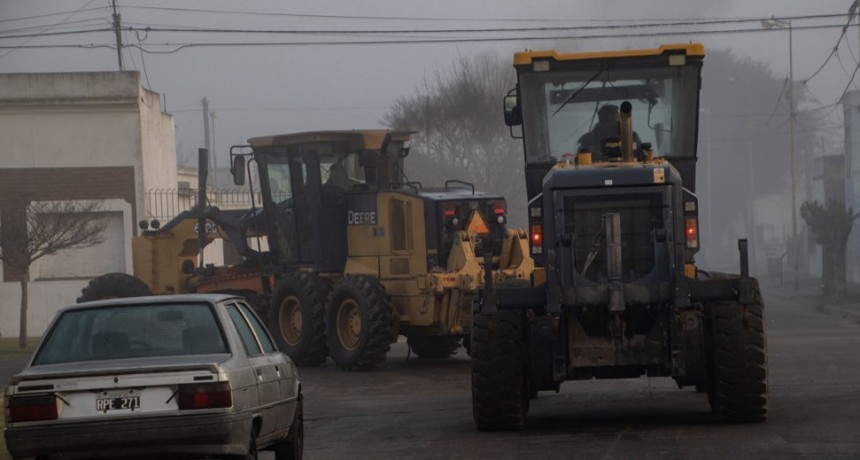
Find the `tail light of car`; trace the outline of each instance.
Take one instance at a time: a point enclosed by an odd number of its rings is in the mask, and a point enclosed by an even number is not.
[[[7,400],[6,418],[8,423],[53,420],[58,418],[57,399],[53,393],[45,394],[19,396],[21,395],[12,396]]]
[[[232,399],[231,388],[229,382],[217,382],[215,383],[197,384],[181,385],[178,390],[177,398],[177,402],[179,410],[198,409],[223,408],[232,406]]]

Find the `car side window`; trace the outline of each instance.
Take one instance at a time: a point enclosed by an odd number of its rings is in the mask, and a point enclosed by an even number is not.
[[[240,336],[246,351],[249,356],[253,356],[260,355],[262,352],[254,333],[243,315],[239,310],[236,305],[231,303],[226,306],[229,315]]]
[[[271,340],[264,326],[262,325],[257,317],[245,303],[238,303],[239,307],[256,333],[258,339],[263,349],[264,353],[272,353],[276,351],[276,349]]]

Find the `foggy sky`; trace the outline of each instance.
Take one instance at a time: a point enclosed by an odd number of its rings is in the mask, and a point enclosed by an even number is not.
[[[519,49],[564,48],[565,42],[547,40],[481,43],[325,46],[192,48],[172,54],[144,54],[128,48],[124,54],[126,69],[141,70],[145,86],[166,96],[167,110],[175,115],[180,156],[193,157],[189,154],[204,144],[200,100],[206,96],[215,115],[216,146],[222,167],[226,162],[228,145],[244,143],[249,137],[304,130],[375,128],[393,100],[408,95],[424,78],[445,70],[453,58],[491,50],[505,56]],[[268,0],[241,2],[222,0],[173,1],[159,0],[118,0],[123,24],[261,29],[367,29],[530,27],[566,24],[557,22],[441,21],[380,20],[250,16],[159,11],[125,8],[135,6],[158,6],[197,9],[351,16],[422,18],[542,19],[546,18],[580,20],[567,25],[593,24],[583,20],[604,19],[722,18],[785,16],[847,12],[852,0],[709,0],[590,0],[480,1],[440,0],[428,2],[396,0],[287,2]],[[788,74],[788,37],[785,31],[752,34],[675,36],[662,38],[579,40],[568,49],[584,50],[655,46],[660,43],[699,41],[708,49],[723,49],[767,63],[776,75]],[[117,69],[115,50],[22,50],[0,50],[0,72],[55,72]],[[102,10],[77,13],[66,21],[103,17],[102,26],[109,26],[108,0],[0,0],[0,31],[60,22],[69,15],[22,21],[7,21],[14,18],[97,7]],[[794,31],[795,80],[801,80],[816,70],[835,43],[840,30]],[[808,86],[824,104],[835,102],[849,79],[835,60]],[[58,43],[114,43],[110,31],[50,39],[34,38],[25,44]],[[220,35],[206,38],[215,41],[260,40],[322,40],[330,37],[236,36]],[[141,44],[198,40],[202,37],[164,33],[149,34]],[[859,47],[856,21],[847,36],[855,55]],[[850,72],[855,64],[842,42],[843,59]],[[0,45],[22,45],[25,39],[3,40]],[[135,34],[125,34],[125,43],[138,43]]]

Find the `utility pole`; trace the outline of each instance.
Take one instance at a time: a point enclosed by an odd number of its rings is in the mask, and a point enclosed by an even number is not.
[[[209,109],[208,100],[205,96],[202,101],[202,106],[204,126],[204,142],[205,148],[208,153],[208,155],[212,155],[212,151],[210,147],[210,114]],[[198,181],[202,181],[206,178],[198,177]],[[198,171],[198,174],[204,174],[204,171]]]
[[[218,185],[218,166],[217,159],[216,136],[216,127],[215,120],[217,119],[215,110],[210,112],[211,126],[211,146],[212,168],[213,173],[212,182],[217,191]]]
[[[789,43],[789,84],[788,89],[789,93],[790,113],[789,127],[790,143],[790,157],[792,200],[792,236],[795,248],[794,265],[794,286],[795,290],[799,290],[799,268],[800,250],[801,246],[797,229],[797,214],[795,156],[795,100],[793,87],[794,83],[793,74],[793,55],[792,24],[790,18],[788,21]]]
[[[121,24],[121,18],[117,11],[117,7],[116,0],[112,0],[113,18],[113,26],[115,34],[116,40],[117,51],[117,55],[119,70],[124,70],[122,55],[122,47]]]

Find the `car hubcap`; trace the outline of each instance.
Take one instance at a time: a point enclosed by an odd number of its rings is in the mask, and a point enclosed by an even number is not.
[[[337,322],[337,329],[338,337],[342,345],[348,350],[354,350],[358,346],[361,334],[362,324],[360,309],[354,300],[348,299],[341,303],[338,311]]]
[[[281,334],[287,344],[294,346],[298,344],[301,338],[303,318],[300,301],[294,296],[289,296],[282,302],[279,314],[279,324]]]

